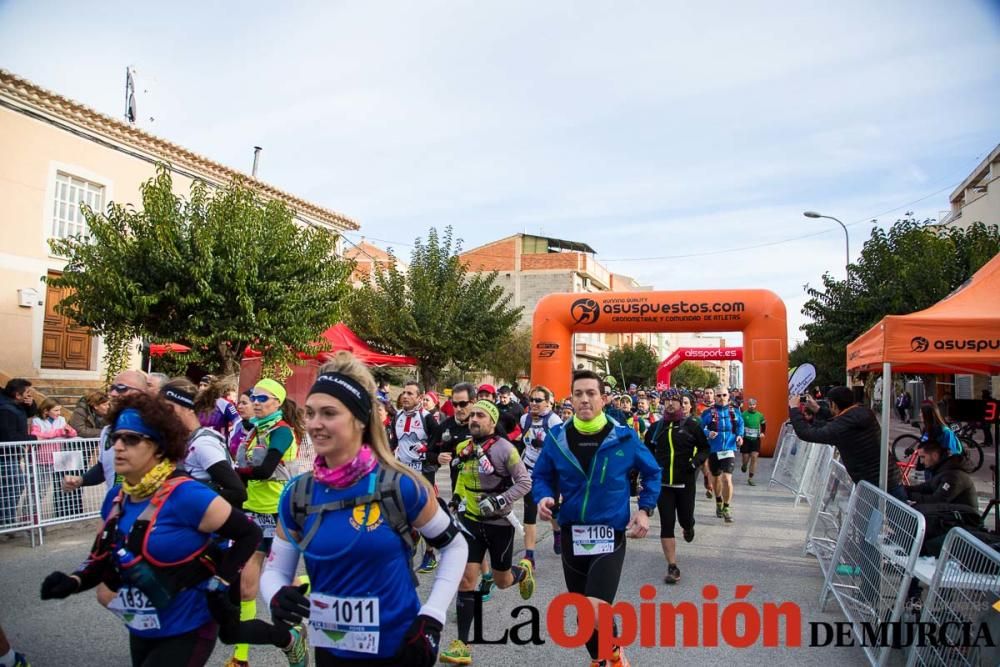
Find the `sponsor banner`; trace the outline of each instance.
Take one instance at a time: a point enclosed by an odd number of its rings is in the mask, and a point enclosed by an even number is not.
[[[570,315],[575,325],[592,325],[601,322],[641,322],[658,323],[674,321],[711,322],[742,320],[747,305],[741,301],[708,301],[694,302],[685,300],[673,301],[661,301],[651,297],[631,297],[609,298],[600,303],[589,297],[583,297],[574,301],[570,307]]]
[[[789,380],[789,395],[806,393],[809,387],[815,379],[816,375],[816,370],[813,364],[809,363],[804,363],[791,372]]]

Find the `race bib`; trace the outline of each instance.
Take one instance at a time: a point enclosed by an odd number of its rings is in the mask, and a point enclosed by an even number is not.
[[[248,513],[256,525],[262,529],[262,538],[272,538],[275,536],[275,532],[277,520],[277,515],[273,514]]]
[[[378,654],[380,622],[379,599],[374,597],[336,597],[313,592],[310,596],[309,639],[309,643],[314,647],[331,648],[373,654]]]
[[[721,451],[716,454],[716,459],[721,460],[735,457],[735,452],[731,450],[727,450],[725,451]]]
[[[419,473],[422,472],[423,466],[423,462],[418,460],[414,461],[410,461],[405,463],[407,467]]]
[[[755,439],[759,438],[759,429],[755,428],[745,427],[744,432],[744,438]]]
[[[119,589],[117,596],[108,604],[107,609],[123,620],[127,627],[134,630],[141,631],[155,630],[160,628],[160,622],[155,607],[140,590],[126,586]]]
[[[573,555],[582,556],[613,553],[615,537],[613,527],[606,525],[580,525],[572,527]]]

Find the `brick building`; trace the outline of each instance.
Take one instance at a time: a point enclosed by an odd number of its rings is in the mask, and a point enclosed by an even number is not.
[[[344,257],[355,261],[355,267],[351,277],[352,286],[357,287],[366,282],[374,284],[373,277],[375,269],[384,269],[394,264],[401,270],[406,270],[406,264],[386,251],[368,242],[362,237],[359,243],[347,246],[342,253]]]

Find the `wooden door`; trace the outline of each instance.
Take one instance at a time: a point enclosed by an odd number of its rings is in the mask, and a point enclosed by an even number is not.
[[[43,327],[41,367],[46,368],[77,370],[91,370],[91,337],[89,328],[79,326],[75,322],[56,312],[55,306],[66,296],[67,290],[47,285],[46,291],[44,323]],[[48,277],[53,278],[60,274],[50,272]]]

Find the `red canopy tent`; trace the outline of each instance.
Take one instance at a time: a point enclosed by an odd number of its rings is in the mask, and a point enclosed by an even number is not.
[[[319,365],[327,361],[338,351],[347,350],[368,366],[410,366],[418,364],[416,358],[406,356],[385,354],[373,350],[343,323],[338,323],[324,332],[321,337],[329,344],[330,349],[322,351],[314,356],[299,351],[297,355],[302,362],[293,367],[293,373],[284,383],[289,396],[301,405],[317,374]],[[254,385],[260,377],[261,371],[262,354],[248,347],[241,362],[240,391],[248,389]]]
[[[156,344],[154,343],[149,345],[149,353],[151,357],[160,357],[167,354],[178,353],[184,353],[192,351],[190,347],[182,344],[176,343]]]

